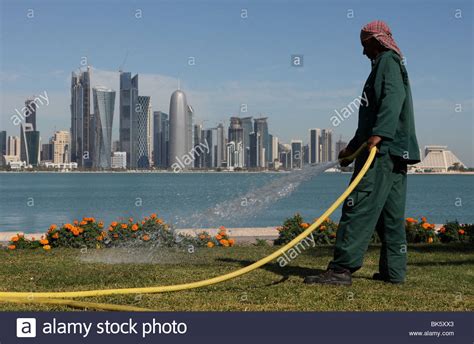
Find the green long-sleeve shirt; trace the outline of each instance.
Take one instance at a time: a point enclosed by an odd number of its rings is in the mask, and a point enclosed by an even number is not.
[[[399,157],[409,164],[414,164],[420,161],[420,155],[415,130],[414,114],[411,91],[406,68],[401,62],[401,58],[394,52],[390,50],[382,53],[377,57],[373,64],[372,70],[365,84],[363,97],[368,100],[366,104],[360,106],[359,111],[358,127],[355,135],[349,144],[352,149],[357,148],[371,136],[381,136],[383,139],[379,149],[381,153],[387,153]]]

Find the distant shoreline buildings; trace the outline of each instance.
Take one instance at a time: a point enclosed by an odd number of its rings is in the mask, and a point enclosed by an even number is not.
[[[153,111],[151,97],[139,93],[139,75],[121,71],[119,77],[118,141],[111,142],[114,123],[116,92],[106,86],[92,86],[91,68],[87,67],[71,74],[70,130],[57,130],[47,143],[41,144],[40,132],[36,128],[37,98],[28,98],[25,102],[26,115],[24,123],[20,123],[20,136],[7,136],[6,131],[0,131],[0,164],[8,166],[12,169],[33,168],[50,168],[66,170],[137,170],[160,169],[173,171],[192,170],[222,170],[237,171],[241,170],[300,169],[306,164],[318,164],[335,160],[347,143],[341,139],[335,142],[333,130],[326,128],[308,128],[307,144],[300,138],[293,138],[288,145],[271,133],[268,116],[230,116],[228,128],[222,122],[213,127],[204,128],[203,123],[196,123],[194,109],[188,102],[185,92],[179,88],[170,95],[169,113],[159,110]],[[464,164],[444,146],[426,146],[426,159],[413,167],[417,171],[447,171],[454,166],[465,168]]]

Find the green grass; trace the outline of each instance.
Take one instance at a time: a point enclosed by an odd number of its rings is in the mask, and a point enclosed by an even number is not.
[[[216,285],[193,290],[161,294],[83,298],[82,301],[100,302],[131,305],[163,311],[392,311],[469,311],[473,310],[474,260],[474,247],[466,245],[424,245],[409,247],[408,281],[402,285],[393,285],[371,280],[371,276],[377,269],[379,248],[375,245],[369,249],[363,268],[355,274],[352,287],[320,286],[309,286],[302,283],[303,277],[325,268],[332,255],[331,247],[320,247],[306,251],[284,268],[280,268],[276,261],[239,278]],[[0,291],[65,291],[110,288],[154,286],[189,282],[212,277],[243,267],[272,252],[274,247],[237,246],[232,248],[203,248],[192,254],[186,253],[161,254],[153,259],[154,264],[134,263],[113,264],[85,262],[83,258],[112,257],[113,249],[86,252],[70,249],[55,249],[49,252],[38,250],[0,251]],[[22,310],[72,310],[63,306],[0,303],[0,311]],[[115,252],[116,257],[122,257],[126,252]]]

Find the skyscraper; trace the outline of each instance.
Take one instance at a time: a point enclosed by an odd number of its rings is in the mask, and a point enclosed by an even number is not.
[[[198,147],[204,142],[202,134],[203,134],[202,125],[203,124],[195,124],[194,127],[194,152],[198,151],[197,148]],[[200,154],[195,156],[194,165],[195,168],[202,168],[203,164],[204,158],[202,154]]]
[[[220,123],[216,128],[216,158],[215,167],[222,167],[225,160],[226,147],[225,146],[224,127],[222,123]]]
[[[17,136],[8,136],[7,143],[7,154],[5,155],[20,157],[20,138]]]
[[[254,130],[253,128],[252,117],[244,117],[240,119],[243,132],[243,138],[242,138],[244,153],[244,166],[249,167],[250,165],[250,138],[251,132],[252,134]]]
[[[138,74],[132,77],[130,72],[120,72],[120,111],[119,130],[120,150],[126,152],[127,163],[127,167],[132,168],[137,168],[138,156],[138,109]]]
[[[25,106],[28,110],[28,116],[26,116],[24,124],[20,124],[20,159],[28,165],[36,166],[39,164],[40,156],[40,134],[37,130],[36,123],[36,111],[37,107],[34,99],[27,99],[25,102]]]
[[[166,113],[159,111],[155,111],[153,118],[153,156],[154,166],[162,168],[168,167],[169,163],[169,156],[168,152],[169,146],[169,117]]]
[[[321,162],[328,162],[333,160],[333,153],[332,134],[332,130],[330,129],[323,129],[321,133]]]
[[[115,98],[115,91],[104,87],[97,87],[93,89],[94,119],[94,144],[93,167],[107,169],[111,167],[112,135],[113,118],[114,114]],[[55,160],[56,158],[56,152],[55,154]]]
[[[5,131],[0,131],[0,161],[2,157],[2,156],[7,154],[7,132]]]
[[[213,130],[211,129],[204,129],[202,132],[202,142],[207,142],[208,148],[209,146],[209,151],[202,155],[202,158],[201,167],[207,168],[211,168],[214,167],[213,162],[214,151],[213,146],[214,148],[213,139]]]
[[[268,128],[267,117],[263,117],[259,118],[254,118],[254,131],[257,135],[254,139],[257,145],[253,148],[258,150],[255,153],[257,158],[256,161],[257,165],[254,167],[259,167],[264,168],[268,166],[268,161],[270,161],[269,142],[269,137]]]
[[[272,157],[272,163],[279,160],[279,138],[272,135],[271,143],[272,149],[272,154],[271,159]]]
[[[190,152],[192,145],[192,111],[188,106],[185,93],[180,90],[176,90],[171,96],[170,102],[169,125],[169,131],[170,135],[169,140],[169,163],[171,167],[175,164],[181,164],[178,162],[182,157]],[[193,166],[184,166],[185,169]]]
[[[69,154],[70,155],[69,149],[70,143],[70,135],[69,131],[56,131],[52,139],[53,155],[53,163],[58,164],[66,163],[70,162]]]
[[[302,141],[300,140],[291,140],[291,168],[296,168],[301,169],[303,166],[303,148]]]
[[[343,141],[341,140],[343,139],[340,139],[336,142],[335,153],[334,159],[337,158],[340,152],[341,151],[347,146],[347,142]]]
[[[136,166],[139,168],[149,168],[150,166],[149,162],[150,162],[148,147],[149,147],[148,140],[148,129],[151,111],[150,96],[138,96],[138,111],[137,113],[138,117],[137,126],[138,124],[137,139],[137,146],[138,146]],[[132,165],[135,164],[131,160]]]
[[[78,167],[88,167],[92,166],[92,154],[93,134],[91,108],[90,70],[88,66],[85,71],[73,72],[71,79],[71,103],[70,107],[71,113],[71,162],[77,162]]]
[[[309,129],[309,159],[308,159],[310,164],[315,164],[320,162],[321,161],[320,152],[320,144],[321,130],[318,128],[312,128],[314,129]]]

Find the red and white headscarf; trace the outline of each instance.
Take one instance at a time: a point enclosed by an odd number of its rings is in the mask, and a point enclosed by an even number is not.
[[[367,24],[362,28],[361,33],[361,42],[371,38],[375,38],[381,45],[396,52],[402,58],[402,54],[394,39],[393,39],[391,31],[388,25],[384,22],[379,20],[375,20]]]

